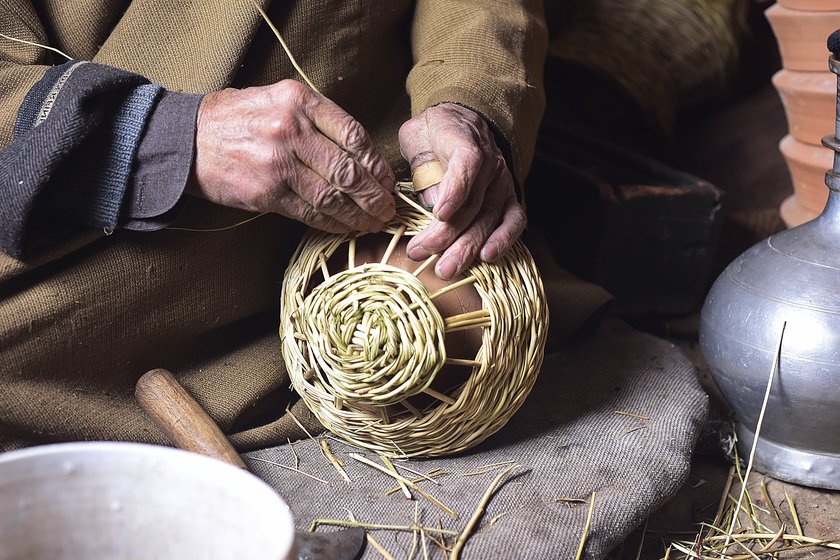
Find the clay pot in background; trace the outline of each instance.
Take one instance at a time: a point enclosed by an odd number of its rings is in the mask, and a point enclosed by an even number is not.
[[[779,4],[790,9],[801,10],[826,11],[835,11],[840,10],[840,0],[779,0]]]
[[[825,184],[825,174],[827,170],[831,169],[833,161],[833,152],[822,147],[804,143],[796,139],[791,135],[786,135],[779,144],[779,148],[785,159],[791,176],[794,188],[794,194],[800,210],[800,218],[804,215],[807,219],[794,224],[785,221],[789,227],[816,217],[823,209],[828,196],[828,189]],[[792,214],[796,211],[795,207],[788,209],[788,214]]]
[[[790,134],[799,141],[818,146],[822,137],[833,134],[835,125],[836,77],[827,70],[823,72],[803,72],[787,70],[782,70],[773,75],[772,82],[779,94],[784,106]]]
[[[831,11],[809,11],[805,9],[792,9],[779,4],[775,4],[764,12],[770,23],[779,45],[783,67],[789,70],[808,71],[826,71],[829,52],[826,46],[826,39],[834,31],[840,27],[840,6]]]
[[[790,228],[800,225],[815,218],[818,214],[801,206],[798,201],[796,196],[792,194],[786,198],[781,204],[779,208],[780,215],[785,225]]]

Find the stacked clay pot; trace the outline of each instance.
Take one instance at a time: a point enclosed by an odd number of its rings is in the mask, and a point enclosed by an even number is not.
[[[826,39],[832,32],[840,27],[840,0],[780,0],[765,12],[777,39],[784,68],[774,75],[772,81],[782,100],[787,118],[789,133],[781,140],[779,148],[785,159],[792,179],[794,193],[783,202],[780,208],[781,215],[787,227],[793,227],[815,218],[824,208],[828,195],[824,180],[825,172],[832,166],[833,152],[820,144],[821,137],[834,133],[835,115],[836,76],[828,70]]]

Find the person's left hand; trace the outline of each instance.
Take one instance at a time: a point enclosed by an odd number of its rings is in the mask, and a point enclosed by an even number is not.
[[[493,134],[485,120],[476,112],[456,104],[444,103],[427,109],[404,124],[399,133],[401,151],[413,170],[432,160],[439,160],[446,170],[441,183],[422,192],[423,202],[432,207],[435,219],[427,229],[413,237],[407,246],[409,258],[420,261],[433,254],[442,253],[435,267],[436,274],[443,279],[449,279],[463,270],[477,257],[486,262],[493,262],[509,249],[525,229],[526,221],[525,213],[516,196],[512,176],[496,143]]]

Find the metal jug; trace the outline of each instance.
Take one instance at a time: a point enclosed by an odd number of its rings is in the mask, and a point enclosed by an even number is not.
[[[756,448],[754,468],[781,480],[829,489],[840,489],[840,94],[835,136],[823,138],[823,144],[835,151],[833,169],[826,172],[826,183],[830,191],[827,203],[821,215],[813,221],[776,234],[752,247],[729,265],[715,282],[707,297],[701,313],[700,346],[715,381],[735,413],[739,450],[745,458],[752,447],[758,418],[780,341],[779,359]],[[828,60],[831,71],[838,75],[838,94],[840,89],[840,58],[837,52]]]

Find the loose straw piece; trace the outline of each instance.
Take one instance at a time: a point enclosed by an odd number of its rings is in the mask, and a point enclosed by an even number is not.
[[[836,550],[840,550],[840,543],[795,534],[783,533],[779,539],[807,543],[814,546],[819,546]],[[706,541],[715,541],[724,540],[727,536],[733,541],[744,541],[766,539],[772,539],[776,535],[772,533],[761,533],[750,532],[746,533],[740,533],[732,535],[719,535],[705,538]]]
[[[782,520],[779,512],[775,505],[772,501],[766,486],[766,481],[762,480],[760,487],[762,493],[766,503],[771,510],[777,522],[779,523],[780,527],[784,528],[784,524]]]
[[[650,420],[650,417],[634,413],[624,411],[616,410],[615,409],[614,414],[627,416],[638,419],[643,420]]]
[[[314,437],[300,421],[296,417],[292,412],[290,408],[286,407],[286,412],[301,429],[313,442],[316,441]]]
[[[649,520],[649,517],[645,519],[645,522],[641,532],[641,537],[640,542],[635,559],[636,560],[640,560],[642,552]]]
[[[431,473],[427,476],[425,475],[412,479],[412,483],[417,484],[423,481],[430,481],[439,486],[441,484],[433,478],[444,476],[451,473],[444,471],[438,471],[440,472]],[[390,495],[400,491],[400,487],[398,486],[387,491],[384,495]]]
[[[324,525],[344,527],[353,527],[374,530],[382,530],[404,532],[408,532],[417,530],[416,526],[406,526],[379,524],[324,518],[326,519],[317,519],[313,520],[308,531],[313,532],[320,526]],[[446,530],[442,528],[430,527],[422,527],[424,531],[431,533],[437,533],[441,535],[454,536],[460,534],[456,531]]]
[[[408,486],[419,493],[439,509],[445,513],[455,521],[459,518],[458,514],[443,504],[428,492],[404,477],[370,460],[365,457],[355,453],[351,453],[348,455],[356,460],[374,468],[385,474],[394,478],[399,481],[401,481]]]
[[[581,560],[585,544],[588,537],[588,533],[590,528],[594,508],[596,493],[594,490],[591,496],[589,509],[587,515],[585,524],[577,552],[575,556],[575,560]]]
[[[736,471],[736,467],[734,465],[730,467],[727,478],[715,516],[713,519],[713,524],[716,525],[721,524],[723,515],[724,509],[729,497],[729,493],[733,484]],[[711,537],[711,532],[707,535]]]
[[[320,93],[314,84],[310,80],[301,67],[300,67],[290,49],[273,23],[259,4],[254,0],[250,0],[277,38],[293,66],[309,87],[314,91]]]
[[[399,463],[394,463],[394,466],[400,469],[404,470],[421,478],[429,481],[439,486],[440,486],[440,482],[436,481],[433,477],[437,477],[445,475],[449,473],[440,469],[435,469],[426,474],[408,467]]]
[[[383,547],[374,538],[370,533],[366,531],[365,536],[368,543],[372,546],[387,560],[395,560],[393,556]],[[350,510],[347,510],[348,516],[352,522],[357,522],[356,518]]]
[[[322,479],[295,468],[285,465],[281,463],[260,458],[256,457],[249,457],[249,459],[274,465],[299,474],[320,482],[324,484],[329,485],[329,481]]]
[[[575,498],[559,497],[555,499],[555,502],[560,503],[566,503],[571,509],[571,504],[585,504],[587,501],[583,499]]]
[[[748,479],[752,469],[755,454],[758,443],[765,412],[768,404],[772,385],[780,358],[782,344],[787,321],[783,323],[766,388],[765,394],[756,427],[754,438],[751,448],[748,462],[735,512],[729,527],[728,533],[730,536],[737,522],[741,505],[746,491]]]
[[[26,40],[13,37],[0,33],[0,37],[16,42],[45,49],[56,53],[64,57],[68,60],[74,60],[69,55],[58,49],[50,46]]]
[[[450,560],[458,560],[460,555],[461,550],[474,529],[478,521],[484,513],[485,509],[491,498],[494,492],[504,477],[520,465],[513,465],[501,473],[492,481],[469,520],[466,526],[457,539],[452,549],[451,553]]]
[[[300,463],[300,459],[296,452],[294,448],[294,446],[290,440],[290,438],[287,438],[287,442],[289,446],[289,448],[293,457],[295,468],[299,468]]]
[[[324,454],[328,460],[334,467],[338,471],[340,475],[347,483],[352,482],[343,467],[343,463],[333,454],[326,439],[320,439],[320,446]]]
[[[802,536],[804,535],[803,531],[796,508],[790,496],[786,494],[786,499],[798,534]]]
[[[220,232],[230,230],[239,227],[266,215],[269,213],[264,212],[228,226],[224,226],[215,228],[211,228],[205,229],[167,226],[165,229],[171,231],[196,232],[204,233],[207,232]]]
[[[398,484],[404,496],[407,500],[412,500],[413,497],[408,488],[407,485],[398,478],[396,479]],[[384,465],[394,474],[398,474],[394,466],[390,460],[384,455],[380,454],[380,458]]]

